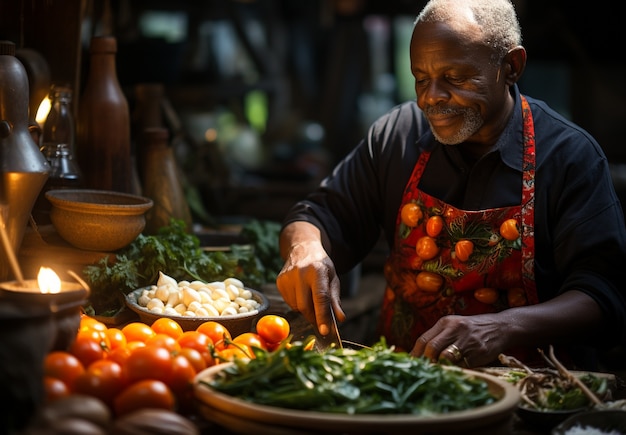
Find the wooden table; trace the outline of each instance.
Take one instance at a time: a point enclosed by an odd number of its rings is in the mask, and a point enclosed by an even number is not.
[[[358,288],[354,296],[342,299],[342,306],[348,318],[339,328],[342,339],[364,344],[370,344],[376,341],[375,328],[383,295],[385,282],[381,274],[366,274],[359,279]],[[274,285],[268,285],[262,289],[270,301],[269,311],[283,316],[289,320],[295,338],[303,338],[313,334],[313,328],[301,315],[292,311],[282,298]],[[550,429],[534,427],[521,420],[516,414],[512,416],[512,430],[511,435],[550,435]],[[207,421],[196,415],[191,417],[199,426],[203,435],[230,435],[234,433],[227,429]],[[626,392],[623,386],[617,392],[617,399],[626,397]],[[296,433],[289,431],[290,434],[296,435]]]

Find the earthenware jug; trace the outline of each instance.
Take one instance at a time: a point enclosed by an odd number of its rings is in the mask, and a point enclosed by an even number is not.
[[[0,212],[2,216],[0,225],[4,225],[12,249],[16,254],[21,245],[34,203],[49,175],[49,165],[29,131],[29,85],[27,73],[23,65],[15,56],[15,44],[10,41],[0,41]],[[0,281],[6,281],[11,275],[10,263],[5,249],[0,249]]]

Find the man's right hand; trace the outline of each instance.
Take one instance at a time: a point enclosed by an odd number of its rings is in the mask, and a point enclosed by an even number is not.
[[[334,310],[336,318],[340,323],[346,319],[340,304],[340,282],[333,263],[322,245],[319,230],[311,224],[304,222],[295,222],[290,224],[282,231],[280,242],[281,254],[286,261],[276,280],[277,287],[286,303],[295,311],[299,312],[311,323],[317,326],[322,335],[326,335],[330,330],[329,326],[331,322],[330,308]]]

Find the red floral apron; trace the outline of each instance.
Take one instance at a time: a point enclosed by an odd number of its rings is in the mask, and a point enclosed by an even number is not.
[[[440,317],[451,314],[468,315],[496,312],[512,307],[539,303],[534,278],[534,198],[535,154],[534,128],[531,111],[526,99],[522,95],[523,131],[523,176],[521,205],[477,211],[465,211],[452,206],[419,190],[418,185],[429,158],[430,152],[422,153],[405,188],[397,219],[395,244],[385,266],[386,288],[379,325],[379,333],[399,350],[410,351],[419,336],[434,325]]]

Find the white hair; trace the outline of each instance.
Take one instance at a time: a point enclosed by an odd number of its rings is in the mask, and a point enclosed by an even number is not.
[[[513,4],[508,0],[430,0],[421,11],[417,17],[415,23],[426,22],[458,22],[463,20],[475,23],[481,29],[483,42],[494,50],[494,61],[499,62],[509,50],[522,44],[521,28]]]

